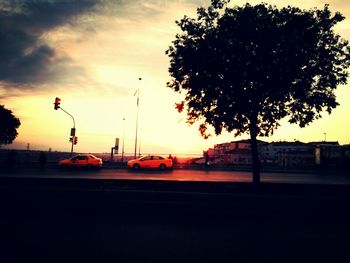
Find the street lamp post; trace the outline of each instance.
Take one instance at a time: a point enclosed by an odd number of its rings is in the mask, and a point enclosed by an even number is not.
[[[140,89],[140,84],[134,95],[134,97],[137,93],[137,105],[136,122],[136,129],[135,140],[134,157],[136,160],[137,148],[138,131],[138,127],[139,111],[139,105]],[[140,76],[139,80],[141,81],[142,79]]]

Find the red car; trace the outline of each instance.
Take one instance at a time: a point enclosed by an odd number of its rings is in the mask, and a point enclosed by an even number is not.
[[[94,168],[94,167],[98,168],[102,167],[103,163],[102,159],[95,156],[91,154],[80,154],[78,155],[77,155],[68,159],[61,160],[59,163],[59,166],[63,168],[68,167],[81,167]]]
[[[173,161],[170,159],[157,155],[150,155],[143,157],[133,160],[128,161],[127,164],[130,169],[138,170],[142,168],[154,168],[158,169],[163,170],[169,169],[173,167]]]

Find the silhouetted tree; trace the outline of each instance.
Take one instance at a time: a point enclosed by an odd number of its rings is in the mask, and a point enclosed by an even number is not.
[[[0,146],[4,144],[8,144],[12,143],[15,138],[16,138],[18,134],[17,129],[20,125],[21,124],[19,119],[15,117],[12,113],[12,111],[5,108],[4,105],[0,105]]]
[[[166,84],[176,92],[185,93],[185,109],[187,109],[187,121],[191,124],[197,121],[202,121],[198,129],[204,137],[208,138],[208,126],[213,126],[216,136],[224,129],[236,136],[246,133],[250,133],[253,169],[253,182],[260,182],[260,173],[257,144],[257,136],[270,136],[279,125],[279,121],[286,116],[290,116],[289,122],[298,124],[302,127],[319,118],[325,109],[329,114],[337,105],[334,91],[339,84],[347,84],[347,71],[350,61],[350,44],[333,31],[334,26],[345,18],[339,13],[332,14],[326,4],[323,9],[302,10],[291,6],[279,9],[274,6],[264,4],[227,7],[228,1],[213,0],[208,8],[197,8],[197,19],[186,17],[177,22],[183,33],[177,35],[166,53],[171,58],[169,72],[172,79]],[[184,108],[183,102],[177,104],[178,111]]]

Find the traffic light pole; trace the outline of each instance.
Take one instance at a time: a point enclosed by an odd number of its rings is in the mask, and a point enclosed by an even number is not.
[[[71,117],[73,121],[73,128],[75,131],[75,120],[73,116],[61,107],[59,107],[59,108]],[[72,139],[71,146],[71,151],[70,155],[72,156],[73,154],[74,140],[75,139]]]

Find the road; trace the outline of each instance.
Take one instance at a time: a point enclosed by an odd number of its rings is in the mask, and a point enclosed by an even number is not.
[[[137,172],[124,169],[105,169],[95,170],[75,169],[61,170],[53,168],[44,170],[34,169],[16,171],[13,173],[1,173],[0,177],[13,177],[58,178],[101,179],[116,179],[139,180],[156,180],[179,181],[217,182],[252,182],[252,177],[251,172],[243,171],[198,170],[177,169],[166,171],[151,170],[137,171]],[[320,172],[316,173],[296,172],[292,173],[288,172],[263,172],[261,175],[261,182],[275,183],[330,184],[350,184],[350,176],[345,173],[328,173]]]
[[[0,240],[3,252],[0,257],[0,262],[188,262],[350,262],[348,248],[350,233],[349,220],[350,187],[347,177],[320,174],[305,174],[263,173],[262,180],[269,183],[256,187],[250,183],[251,174],[247,172],[184,170],[131,172],[120,169],[105,169],[94,171],[73,170],[63,171],[50,169],[45,171],[34,170],[2,174],[0,186]],[[298,182],[311,183],[306,185]],[[280,184],[276,182],[290,182]]]

